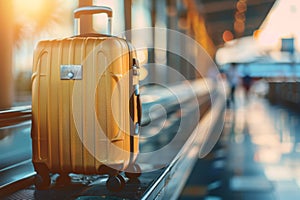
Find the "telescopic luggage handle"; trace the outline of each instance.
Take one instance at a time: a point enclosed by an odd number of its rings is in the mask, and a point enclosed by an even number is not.
[[[112,31],[112,19],[113,13],[111,8],[103,6],[88,6],[84,7],[81,7],[74,10],[74,35],[78,35],[80,32],[80,16],[83,15],[88,15],[99,14],[103,13],[107,14],[108,18],[108,29],[109,33],[107,34],[111,35]]]

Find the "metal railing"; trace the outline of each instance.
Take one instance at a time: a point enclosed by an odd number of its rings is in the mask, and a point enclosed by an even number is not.
[[[19,107],[15,107],[11,109],[7,110],[0,111],[0,128],[1,128],[18,124],[19,123],[26,121],[31,120],[31,106],[23,106]]]

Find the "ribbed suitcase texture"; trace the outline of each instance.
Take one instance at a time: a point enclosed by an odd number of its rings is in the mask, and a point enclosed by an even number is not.
[[[109,171],[110,168],[120,171],[124,170],[129,164],[134,162],[138,149],[138,136],[134,134],[135,125],[138,121],[138,97],[134,88],[138,83],[138,77],[131,67],[135,64],[135,53],[131,47],[125,40],[114,37],[106,37],[98,35],[100,37],[76,37],[59,40],[41,41],[35,50],[32,83],[32,126],[33,160],[36,171],[42,176],[50,172],[64,174],[72,173],[89,174],[95,174],[114,173],[114,170]]]

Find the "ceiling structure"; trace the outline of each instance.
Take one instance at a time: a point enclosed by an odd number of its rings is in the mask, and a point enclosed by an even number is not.
[[[244,36],[248,36],[252,35],[255,30],[259,29],[259,28],[269,12],[276,0],[196,0],[198,9],[203,15],[205,19],[208,32],[212,39],[215,45],[218,47],[224,44],[223,34],[225,30],[226,31],[232,34],[233,39]],[[235,22],[242,22],[242,24],[237,24],[240,26],[236,26]]]

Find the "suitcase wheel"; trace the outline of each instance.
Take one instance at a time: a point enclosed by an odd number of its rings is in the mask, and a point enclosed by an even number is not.
[[[118,192],[122,190],[125,186],[125,180],[123,176],[119,174],[119,175],[114,176],[110,176],[107,181],[106,184],[107,189],[113,192]]]
[[[51,183],[51,179],[49,173],[49,171],[47,167],[44,163],[33,163],[34,165],[35,171],[36,169],[37,175],[35,177],[34,183],[37,190],[44,190],[49,188]]]
[[[47,174],[41,175],[43,174],[37,174],[35,177],[34,183],[37,190],[45,190],[49,188],[51,181],[49,174],[45,175]]]
[[[140,166],[138,164],[135,164],[131,165],[126,169],[130,172],[125,172],[126,177],[128,177],[130,179],[135,179],[139,177],[140,175],[141,177],[141,171],[142,173]]]
[[[71,183],[71,179],[69,175],[67,174],[60,174],[58,178],[56,180],[56,185],[59,186],[65,186],[70,184]]]

